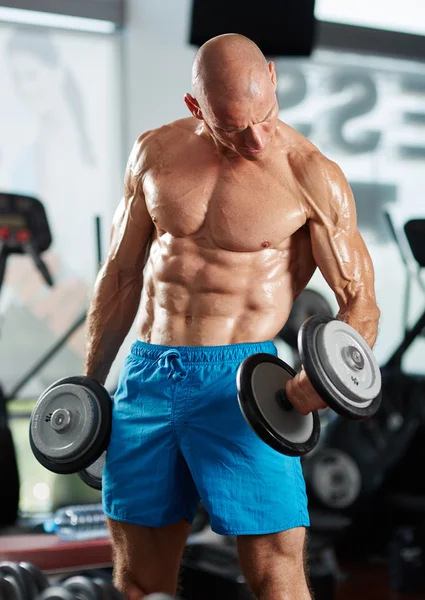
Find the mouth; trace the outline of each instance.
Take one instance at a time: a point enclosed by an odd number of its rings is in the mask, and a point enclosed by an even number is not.
[[[257,155],[263,152],[263,149],[259,150],[252,149],[248,148],[244,148],[240,151],[246,154],[253,155]]]

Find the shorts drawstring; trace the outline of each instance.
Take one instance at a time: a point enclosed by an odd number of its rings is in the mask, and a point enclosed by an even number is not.
[[[181,381],[185,379],[187,375],[187,372],[182,363],[180,353],[175,349],[169,349],[161,354],[158,361],[159,367],[169,370],[168,378],[172,378],[176,381]]]

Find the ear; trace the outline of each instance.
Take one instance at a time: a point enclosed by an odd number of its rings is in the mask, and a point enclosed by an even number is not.
[[[202,112],[196,99],[188,93],[186,93],[184,99],[186,105],[189,110],[193,116],[199,120],[203,120],[203,117]]]
[[[276,90],[277,84],[277,79],[276,74],[275,65],[273,61],[272,61],[268,63],[268,65],[269,71],[272,82]]]

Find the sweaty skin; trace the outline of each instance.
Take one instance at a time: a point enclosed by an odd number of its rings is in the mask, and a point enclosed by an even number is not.
[[[211,39],[199,51],[193,64],[192,94],[185,95],[185,103],[192,116],[143,134],[135,144],[126,168],[124,196],[114,217],[109,255],[98,277],[88,317],[86,374],[104,382],[115,357],[137,314],[138,339],[152,344],[216,346],[273,339],[286,322],[293,303],[318,267],[335,294],[339,305],[338,318],[355,327],[372,347],[376,338],[379,313],[375,300],[373,268],[370,257],[357,228],[355,206],[350,187],[338,166],[323,156],[309,141],[278,119],[274,64],[268,63],[256,45],[243,36],[227,35]],[[129,600],[140,600],[150,592],[166,591],[175,595],[180,561],[191,526],[185,519],[157,529],[108,519],[114,551],[114,582]],[[256,598],[263,600],[311,600],[305,568],[306,535],[304,526],[270,534],[237,536],[238,554],[245,578]],[[288,398],[302,414],[324,406],[303,371],[287,384]]]
[[[379,314],[375,299],[373,263],[357,227],[353,194],[340,168],[295,130],[279,120],[274,66],[254,53],[249,62],[238,57],[237,46],[228,57],[224,49],[219,61],[211,62],[208,54],[194,63],[193,88],[196,98],[187,93],[185,101],[193,116],[143,134],[134,145],[126,170],[124,196],[114,218],[109,254],[97,280],[88,319],[88,343],[86,373],[104,382],[117,352],[139,311],[137,322],[138,339],[157,345],[224,345],[273,339],[287,320],[294,300],[301,293],[318,266],[340,305],[337,317],[355,327],[372,348],[376,338]],[[302,413],[324,406],[303,372],[287,385],[288,395]]]

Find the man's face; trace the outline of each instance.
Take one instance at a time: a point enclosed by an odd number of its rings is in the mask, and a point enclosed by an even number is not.
[[[252,160],[264,156],[272,141],[278,124],[278,105],[276,95],[276,77],[273,63],[269,63],[268,68],[251,75],[249,79],[245,77],[243,82],[231,82],[236,84],[231,87],[232,91],[220,96],[219,88],[211,87],[209,92],[204,94],[200,104],[195,98],[185,99],[189,109],[196,118],[203,120],[212,137],[222,146],[245,158]],[[232,77],[238,77],[236,72]]]
[[[218,103],[214,106],[209,106],[203,113],[204,119],[214,138],[223,146],[246,158],[254,159],[263,156],[271,144],[276,129],[278,117],[278,106],[274,90],[273,93],[260,93],[250,100],[242,98]]]

